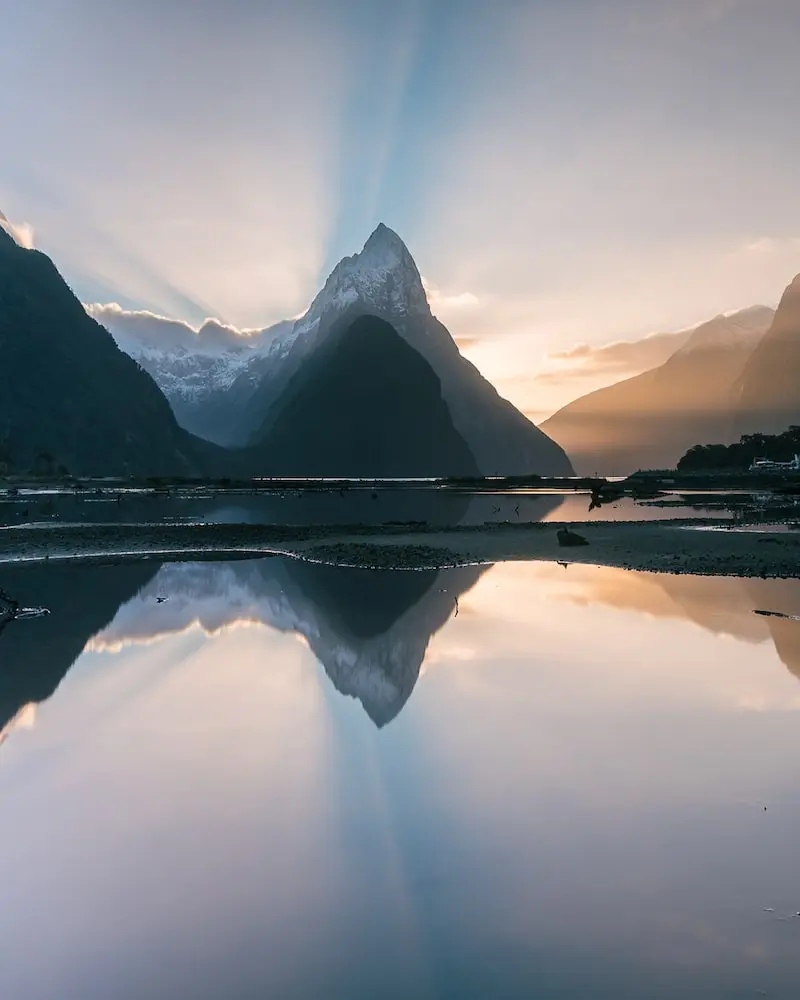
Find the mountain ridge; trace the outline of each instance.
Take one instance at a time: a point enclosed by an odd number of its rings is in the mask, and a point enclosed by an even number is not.
[[[389,322],[361,313],[352,320],[346,311],[311,355],[297,369],[268,414],[253,447],[263,452],[266,474],[293,477],[350,477],[403,478],[478,475],[478,466],[463,436],[457,430],[442,395],[441,381],[426,360],[406,342]]]
[[[446,327],[432,314],[418,269],[408,249],[396,233],[381,223],[367,240],[361,252],[339,261],[306,313],[296,321],[291,336],[291,346],[279,370],[266,375],[249,403],[250,445],[264,446],[271,421],[270,411],[293,376],[346,314],[351,322],[366,314],[391,324],[401,337],[426,360],[441,381],[442,395],[450,411],[456,429],[467,442],[482,475],[509,475],[518,474],[571,475],[573,470],[565,451],[542,432],[495,389],[468,360],[464,359]]]
[[[694,329],[687,342],[659,366],[583,396],[564,406],[540,426],[568,450],[579,474],[627,475],[641,468],[672,468],[688,448],[701,441],[712,440],[728,443],[737,439],[734,417],[736,382],[775,314],[767,307],[755,306],[730,314],[722,314]]]
[[[738,434],[752,433],[779,434],[800,421],[800,273],[785,288],[771,325],[749,358],[735,387],[736,403],[736,429]]]

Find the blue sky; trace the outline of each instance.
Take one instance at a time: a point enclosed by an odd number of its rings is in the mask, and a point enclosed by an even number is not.
[[[792,0],[227,0],[0,0],[0,207],[13,222],[31,225],[36,245],[50,253],[83,299],[145,308],[196,323],[209,313],[238,326],[260,326],[303,310],[335,260],[358,249],[380,219],[405,238],[433,291],[434,306],[482,369],[534,412],[542,357],[580,342],[599,344],[689,325],[722,311],[760,302],[773,305],[800,265],[800,191],[797,185],[800,4]]]

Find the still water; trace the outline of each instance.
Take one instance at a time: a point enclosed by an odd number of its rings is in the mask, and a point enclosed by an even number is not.
[[[50,606],[50,618],[13,623],[0,634],[0,882],[3,888],[0,943],[3,1000],[81,1000],[323,998],[680,998],[797,997],[800,980],[800,652],[800,622],[754,616],[754,607],[800,613],[800,582],[672,577],[587,567],[523,563],[425,573],[344,571],[273,558],[254,562],[3,570],[0,585],[26,603]]]
[[[167,496],[155,492],[108,489],[94,493],[66,491],[28,491],[9,496],[0,490],[0,526],[64,523],[152,523],[157,522],[285,524],[384,524],[388,522],[423,522],[434,525],[479,525],[507,521],[514,523],[541,521],[652,520],[680,517],[732,517],[732,511],[724,508],[725,497],[721,495],[712,510],[698,497],[670,494],[668,506],[624,497],[595,507],[588,493],[529,491],[470,492],[453,489],[340,489],[292,490],[257,493],[238,491],[223,493],[186,489]]]

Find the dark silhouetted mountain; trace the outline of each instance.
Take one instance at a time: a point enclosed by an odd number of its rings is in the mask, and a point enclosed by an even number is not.
[[[727,316],[720,316],[696,328],[685,345],[657,368],[588,394],[568,404],[540,426],[566,449],[578,474],[625,475],[644,468],[673,468],[687,449],[701,441],[733,442],[737,436],[734,418],[736,384],[775,313],[766,307],[758,306]]]
[[[22,248],[0,228],[0,439],[8,449],[13,468],[30,469],[40,462],[65,465],[73,474],[195,474],[213,459],[212,446],[191,437],[177,423],[168,403],[150,376],[116,346],[111,335],[85,312],[48,257],[37,251]]]
[[[738,433],[780,434],[793,424],[800,424],[800,274],[785,290],[771,326],[749,358],[737,387],[736,428]]]
[[[285,342],[290,345],[284,360],[269,371],[248,404],[244,429],[254,428],[250,443],[262,447],[287,405],[284,395],[292,379],[336,331],[366,314],[388,322],[403,340],[427,361],[441,383],[441,394],[451,414],[454,427],[467,443],[482,475],[524,474],[565,475],[573,471],[564,452],[493,388],[474,366],[462,357],[450,333],[431,313],[418,270],[407,248],[394,232],[380,224],[360,253],[340,261],[305,315],[295,323]],[[410,381],[405,392],[414,398],[418,390]]]
[[[361,316],[350,323],[345,317],[294,375],[261,429],[265,474],[292,476],[410,477],[478,474],[477,465],[463,437],[455,429],[436,374],[423,356],[408,345],[389,323],[375,317]]]
[[[55,566],[15,567],[4,572],[0,581],[4,590],[22,606],[49,608],[51,612],[48,616],[28,621],[11,621],[0,634],[0,732],[26,704],[44,701],[51,696],[93,635],[111,622],[121,605],[133,598],[156,574],[158,565],[130,563],[117,566]]]

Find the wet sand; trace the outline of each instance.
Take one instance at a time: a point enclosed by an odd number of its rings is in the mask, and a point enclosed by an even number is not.
[[[593,564],[639,570],[706,575],[800,577],[800,533],[774,531],[696,530],[730,522],[689,519],[663,522],[505,523],[443,529],[400,526],[291,526],[214,524],[180,525],[145,524],[55,525],[0,528],[0,563],[24,561],[117,561],[142,558],[167,560],[228,559],[270,555],[288,555],[338,565],[413,569],[518,560],[538,560]],[[559,547],[556,532],[562,525],[585,536],[590,543],[583,547]]]

